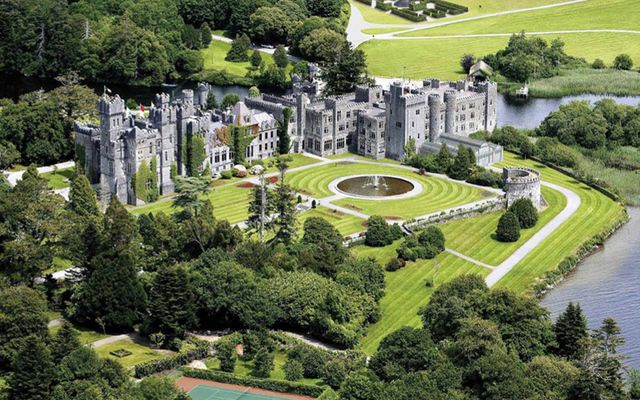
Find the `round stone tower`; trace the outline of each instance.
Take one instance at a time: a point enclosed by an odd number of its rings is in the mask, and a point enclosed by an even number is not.
[[[445,109],[445,134],[454,134],[455,128],[456,101],[456,92],[453,90],[447,90],[444,95]]]
[[[440,97],[438,93],[433,93],[428,95],[429,117],[429,142],[436,142],[440,134]]]
[[[540,187],[540,173],[533,169],[522,167],[505,167],[503,171],[504,189],[506,193],[507,208],[516,200],[522,198],[527,198],[531,200],[536,209],[540,210],[543,204]]]

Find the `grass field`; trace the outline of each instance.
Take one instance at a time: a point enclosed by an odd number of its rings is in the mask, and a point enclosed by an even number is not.
[[[494,236],[498,221],[502,213],[497,212],[474,218],[464,219],[440,225],[447,240],[446,247],[493,266],[500,264],[563,209],[566,205],[566,199],[561,193],[542,186],[542,193],[549,206],[539,214],[539,220],[535,227],[521,230],[521,237],[517,242],[509,243],[499,242]]]
[[[70,186],[70,181],[75,171],[74,167],[69,167],[71,168],[61,169],[56,171],[56,173],[50,172],[40,175],[47,180],[51,189],[57,190],[58,189],[62,189]]]
[[[458,79],[465,75],[459,64],[460,57],[467,52],[479,57],[496,52],[506,46],[509,37],[463,37],[461,38],[398,40],[372,40],[364,43],[359,47],[366,53],[370,72],[374,76],[404,76],[415,79],[420,79],[433,76],[443,79]],[[541,35],[545,40],[550,41],[558,37],[564,40],[567,54],[585,59],[590,62],[598,58],[602,59],[607,65],[611,65],[615,57],[622,52],[627,53],[640,64],[640,35],[628,33],[572,33],[568,34]]]
[[[78,339],[81,343],[86,345],[105,338],[109,336],[83,327],[77,326],[73,326],[79,333]],[[53,335],[60,329],[61,325],[49,328],[49,333]],[[56,318],[60,318],[60,316]]]
[[[397,175],[411,178],[423,184],[424,189],[421,194],[407,199],[378,201],[374,200],[363,200],[350,198],[337,201],[334,204],[359,210],[369,215],[395,216],[403,218],[409,218],[479,200],[486,197],[484,192],[478,189],[439,178],[421,176],[411,171],[403,169],[378,165],[355,163],[337,163],[292,173],[286,178],[292,186],[309,195],[321,198],[333,195],[328,186],[330,182],[340,177],[349,175],[371,173]]]
[[[556,268],[559,262],[565,257],[574,253],[581,243],[607,228],[617,221],[624,213],[623,207],[599,192],[569,177],[536,162],[529,160],[523,160],[511,153],[505,152],[505,160],[498,165],[523,165],[541,171],[542,179],[565,187],[573,191],[580,196],[582,202],[579,208],[570,218],[548,237],[501,280],[497,283],[497,287],[509,288],[517,292],[524,292],[541,276],[546,272]]]
[[[287,358],[286,352],[277,349],[274,354],[274,368],[270,375],[270,379],[282,380],[286,380],[285,375],[284,368]],[[253,365],[253,361],[248,361],[238,360],[234,373],[234,375],[243,376],[250,376]],[[208,369],[219,371],[220,361],[216,358],[207,359],[205,363]],[[320,380],[304,378],[296,382],[308,384],[316,384],[320,382]]]
[[[159,359],[165,357],[163,354],[148,347],[129,340],[121,340],[101,346],[95,349],[99,356],[103,358],[109,358],[119,362],[124,368],[129,368],[142,363]],[[119,358],[109,353],[120,349],[124,349],[132,353],[131,355]]]
[[[559,97],[587,93],[605,93],[623,96],[640,93],[640,73],[633,71],[624,71],[612,69],[604,69],[600,70],[592,69],[578,69],[574,70],[563,71],[560,75],[550,78],[533,81],[529,83],[530,94],[534,97]]]
[[[476,273],[486,277],[490,270],[468,262],[448,253],[443,253],[432,260],[420,260],[416,262],[409,262],[406,267],[394,272],[385,272],[385,280],[386,284],[385,295],[380,301],[381,313],[381,319],[369,327],[366,335],[361,342],[361,349],[368,354],[374,353],[382,339],[390,333],[404,326],[420,327],[421,323],[418,311],[427,304],[430,296],[435,288],[425,286],[425,282],[433,279],[436,286],[462,274],[469,273]],[[360,246],[352,248],[353,253],[362,257],[372,256],[384,265],[396,255],[395,250],[403,239],[383,248],[375,248]]]
[[[366,230],[366,227],[363,225],[366,221],[357,217],[348,214],[344,214],[324,207],[318,207],[302,213],[298,217],[298,226],[300,234],[302,234],[303,225],[305,220],[311,217],[321,217],[329,222],[344,236],[359,232]]]
[[[406,19],[400,17],[389,13],[387,13],[375,8],[373,8],[357,1],[350,1],[362,14],[365,20],[372,23],[385,24],[405,24],[410,25],[415,23]]]
[[[241,77],[245,77],[251,66],[249,62],[231,62],[224,60],[231,47],[231,43],[224,42],[217,40],[213,40],[207,48],[200,50],[202,56],[204,61],[204,71],[213,70],[220,71],[225,70],[229,73]],[[262,59],[267,65],[273,64],[274,63],[272,55],[261,51]],[[292,68],[291,63],[287,68],[287,73]],[[250,55],[254,50],[249,50]]]

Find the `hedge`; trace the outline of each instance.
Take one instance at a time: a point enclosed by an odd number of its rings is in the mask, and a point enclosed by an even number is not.
[[[206,358],[209,354],[210,347],[209,342],[199,341],[196,348],[187,352],[179,353],[174,356],[144,363],[135,366],[134,373],[135,377],[140,379],[153,374],[183,366],[195,360]]]
[[[431,2],[436,5],[436,9],[442,10],[454,15],[463,13],[468,11],[468,7],[457,4],[442,0],[432,0]]]
[[[392,9],[393,8],[391,4],[384,3],[383,1],[376,1],[376,8],[384,11],[388,11]]]
[[[371,1],[369,0],[355,0],[357,1],[364,4],[371,6]]]
[[[326,387],[293,382],[284,381],[269,379],[262,379],[251,377],[246,377],[210,370],[198,370],[190,368],[180,368],[184,376],[197,379],[209,380],[224,383],[248,386],[266,390],[270,390],[282,393],[291,393],[305,396],[318,397],[322,394]]]
[[[392,14],[399,16],[403,18],[408,19],[414,22],[422,22],[426,20],[426,16],[417,14],[416,13],[409,10],[403,9],[393,8],[391,11]]]

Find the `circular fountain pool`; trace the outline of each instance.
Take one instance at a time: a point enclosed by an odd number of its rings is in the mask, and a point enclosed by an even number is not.
[[[352,197],[381,200],[402,198],[414,196],[422,191],[422,185],[411,179],[396,176],[382,175],[355,175],[337,179],[330,184],[330,188],[336,193]]]

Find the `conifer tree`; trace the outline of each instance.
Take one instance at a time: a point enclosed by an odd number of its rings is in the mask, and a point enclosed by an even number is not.
[[[457,180],[465,180],[469,177],[471,165],[469,161],[468,152],[464,146],[460,146],[458,149],[458,152],[453,162],[450,166],[447,172],[450,177]]]
[[[584,341],[588,336],[587,329],[587,322],[579,304],[575,304],[570,302],[562,314],[560,314],[554,326],[554,331],[557,345],[556,352],[557,354],[570,360],[576,360],[580,358],[582,353]]]
[[[259,68],[262,63],[262,57],[259,50],[254,50],[251,56],[251,61],[250,59],[251,65],[255,68]]]
[[[55,374],[54,365],[51,358],[51,354],[41,339],[36,336],[30,336],[25,339],[23,349],[17,353],[13,368],[14,372],[10,380],[10,400],[49,400],[51,388]]]
[[[81,347],[81,344],[78,338],[79,333],[76,331],[70,323],[64,322],[53,338],[50,345],[52,359],[55,363],[59,363],[62,359],[75,350]]]
[[[496,232],[497,240],[504,242],[516,242],[520,237],[520,227],[519,222],[516,216],[513,212],[508,211],[503,214],[499,220]]]
[[[159,269],[153,281],[150,292],[149,305],[150,315],[147,327],[148,333],[160,332],[166,335],[169,343],[173,337],[183,338],[186,331],[195,324],[195,298],[189,275],[183,267],[177,266],[166,266]]]
[[[259,349],[254,358],[254,364],[251,373],[254,377],[263,378],[268,378],[270,375],[274,367],[274,356],[269,352],[267,348],[263,347]]]
[[[278,45],[275,50],[273,54],[273,58],[276,65],[280,68],[285,68],[288,64],[289,62],[285,48],[281,45]]]
[[[86,176],[82,174],[75,174],[71,181],[69,196],[69,207],[71,211],[84,218],[91,218],[99,215],[99,209],[95,192]]]
[[[611,318],[605,318],[602,323],[601,327],[594,331],[592,336],[595,353],[593,358],[594,374],[596,380],[609,394],[613,398],[622,398],[624,385],[623,372],[623,364],[624,356],[618,353],[619,346],[623,345],[625,341],[620,335],[621,331],[616,321]]]
[[[204,48],[208,47],[212,40],[212,33],[210,28],[207,22],[205,22],[200,26],[200,31],[201,39],[203,47]]]
[[[443,143],[438,154],[437,159],[439,170],[442,173],[446,173],[452,163],[452,157],[449,151],[447,146]]]
[[[225,60],[233,62],[245,62],[249,60],[247,53],[250,47],[251,43],[249,37],[244,33],[236,37],[233,41],[231,47],[226,56]]]
[[[296,233],[296,221],[295,198],[293,190],[284,181],[285,172],[287,167],[285,162],[281,162],[278,166],[281,175],[279,183],[276,189],[274,197],[275,209],[278,215],[272,223],[276,231],[276,235],[275,240],[287,244],[292,242]]]
[[[265,225],[266,227],[268,218],[275,212],[274,195],[273,190],[269,189],[266,184],[263,190],[261,185],[254,186],[249,196],[249,203],[247,224],[250,228],[259,230],[261,222],[263,202],[262,199],[264,189],[264,198],[265,198],[264,205]]]
[[[530,199],[526,198],[520,198],[513,202],[511,206],[509,207],[509,211],[513,212],[518,219],[521,228],[530,228],[535,226],[537,222],[538,218],[538,213],[536,209]]]
[[[289,153],[291,145],[290,141],[289,130],[289,124],[292,114],[292,109],[288,107],[283,109],[283,117],[281,121],[278,121],[278,128],[277,132],[278,136],[278,150],[281,155]]]

